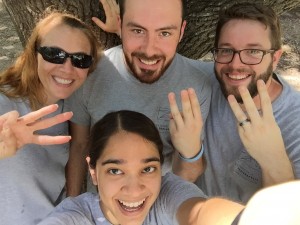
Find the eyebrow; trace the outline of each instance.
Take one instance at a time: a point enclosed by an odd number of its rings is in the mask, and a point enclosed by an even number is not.
[[[100,164],[103,166],[107,165],[108,164],[118,164],[116,165],[125,164],[126,162],[126,160],[120,159],[109,159],[104,161]],[[141,161],[142,163],[157,162],[161,162],[161,160],[157,157],[149,157],[151,158],[142,159]]]
[[[259,43],[250,43],[252,44],[247,44],[247,47],[246,48],[256,47],[257,49],[257,47],[262,48],[263,46]],[[221,42],[220,47],[228,47],[232,48],[232,45],[229,43],[222,43]]]
[[[168,26],[156,29],[155,31],[170,30],[175,30],[179,28],[175,25],[171,25],[169,26]],[[142,29],[147,30],[146,28],[138,24],[133,22],[128,22],[126,26],[131,27],[137,27]]]

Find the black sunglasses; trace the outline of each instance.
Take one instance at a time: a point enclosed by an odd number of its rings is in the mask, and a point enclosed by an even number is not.
[[[79,68],[85,69],[90,67],[93,61],[92,55],[88,55],[83,53],[68,53],[63,50],[59,48],[53,47],[38,47],[37,50],[41,55],[45,61],[56,64],[61,64],[65,63],[66,59],[69,57],[73,66]]]

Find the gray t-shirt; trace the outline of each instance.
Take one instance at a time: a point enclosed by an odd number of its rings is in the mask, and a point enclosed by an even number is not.
[[[1,212],[0,225],[32,225],[36,224],[53,210],[54,206],[61,200],[60,195],[64,189],[65,181],[65,175],[64,168],[68,158],[68,144],[60,145],[42,146],[31,144],[25,146],[17,152],[16,156],[0,160],[0,206]],[[17,110],[21,116],[31,112],[31,110],[27,102],[19,99],[12,100],[1,94],[0,95],[0,115],[13,110]],[[67,123],[63,123],[38,132],[39,134],[58,135],[67,134]],[[50,117],[62,112],[63,102],[59,102],[59,109],[50,115]]]
[[[210,72],[212,81],[212,98],[209,115],[207,118],[205,126],[205,135],[204,146],[206,150],[204,154],[207,162],[207,166],[204,175],[201,176],[196,183],[208,196],[224,196],[234,200],[246,203],[255,192],[262,188],[262,175],[260,165],[248,154],[241,141],[237,129],[237,121],[229,105],[227,100],[222,93],[218,82],[215,77],[213,70],[213,64],[197,63],[196,66],[200,66]],[[274,78],[278,80],[282,85],[283,89],[280,95],[272,104],[274,115],[277,122],[280,128],[288,156],[293,165],[296,178],[300,179],[300,93],[296,91],[279,76],[274,74]]]
[[[191,198],[199,197],[202,198],[206,198],[202,191],[195,185],[185,181],[171,173],[167,173],[162,179],[162,184],[160,194],[152,207],[143,224],[146,225],[174,225],[178,224],[176,217],[177,210],[182,203]],[[74,198],[70,197],[66,199],[59,205],[55,209],[46,219],[38,225],[106,225],[112,225],[104,216],[99,203],[99,197],[97,194],[85,193]]]
[[[205,121],[208,114],[211,95],[211,89],[209,77],[200,70],[190,65],[191,60],[178,54],[176,54],[171,64],[162,77],[157,81],[151,84],[146,84],[139,81],[128,71],[124,62],[123,52],[121,45],[105,51],[105,55],[101,60],[98,65],[96,70],[90,75],[82,87],[73,94],[66,102],[66,109],[73,111],[74,114],[71,121],[77,124],[90,127],[103,117],[107,112],[122,110],[131,110],[140,112],[146,115],[156,124],[164,143],[164,150],[165,162],[163,166],[163,174],[171,170],[171,160],[173,149],[170,138],[169,127],[169,121],[170,109],[167,94],[172,91],[176,94],[179,107],[181,107],[180,98],[180,90],[192,87],[194,88],[200,101],[203,121]]]

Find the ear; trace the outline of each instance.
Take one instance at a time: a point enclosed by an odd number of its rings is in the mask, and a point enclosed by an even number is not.
[[[117,19],[118,23],[118,29],[117,34],[121,39],[121,34],[122,28],[121,30],[122,26],[122,23],[120,15],[119,14]]]
[[[179,43],[181,41],[184,33],[185,29],[187,23],[185,19],[182,23],[180,33]]]
[[[98,185],[97,178],[96,170],[91,168],[90,165],[90,157],[86,157],[86,162],[87,160],[89,170],[92,180],[93,184],[97,186]]]
[[[280,49],[276,51],[273,55],[273,70],[274,72],[279,62],[281,56],[283,52],[282,49]]]

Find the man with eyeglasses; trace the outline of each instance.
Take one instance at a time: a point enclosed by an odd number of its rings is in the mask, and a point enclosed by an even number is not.
[[[213,71],[212,66],[204,63],[196,63],[195,65],[202,68],[206,67],[212,75],[212,100],[208,117],[205,126],[204,153],[207,165],[205,172],[195,183],[209,196],[225,196],[231,199],[246,203],[255,192],[264,187],[300,178],[300,93],[294,90],[279,76],[274,71],[282,53],[281,46],[281,33],[278,18],[270,7],[248,3],[240,3],[222,11],[216,28],[215,47],[212,51],[215,62]]]

